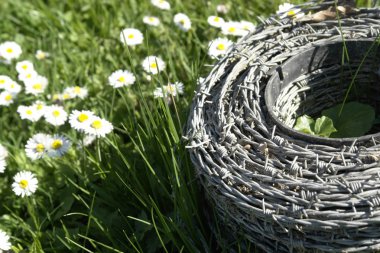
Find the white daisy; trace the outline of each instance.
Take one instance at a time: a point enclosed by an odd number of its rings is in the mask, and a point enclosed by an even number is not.
[[[68,87],[64,89],[64,92],[70,93],[74,98],[78,98],[83,99],[87,97],[89,93],[88,89],[85,87],[75,86],[71,86],[73,87]]]
[[[20,86],[17,82],[13,81],[10,81],[12,82],[8,82],[5,86],[4,89],[9,92],[14,94],[18,94],[21,90],[22,89],[21,84]]]
[[[170,83],[167,85],[162,87],[156,88],[156,90],[154,92],[154,97],[165,97],[176,96],[179,94],[183,94],[184,90],[184,86],[182,82],[176,82],[172,84]]]
[[[85,98],[88,94],[88,90],[84,88],[77,86],[80,89],[76,89],[75,87],[66,87],[62,93],[54,94],[53,96],[53,100],[56,101],[63,101],[76,98],[77,97]]]
[[[211,26],[219,28],[225,23],[224,19],[220,17],[216,16],[209,16],[207,20],[207,21]]]
[[[25,61],[18,62],[16,65],[16,70],[18,73],[22,73],[27,72],[31,70],[34,70],[34,67],[32,62],[27,60],[23,60]]]
[[[52,105],[47,107],[45,112],[44,115],[46,121],[51,124],[55,126],[59,126],[64,124],[67,119],[67,114],[63,107],[61,106],[56,105]]]
[[[277,11],[276,12],[277,15],[279,15],[287,12],[294,7],[294,5],[289,3],[283,3],[285,4],[280,4]]]
[[[5,160],[8,156],[8,152],[6,148],[1,144],[0,145],[0,160]]]
[[[71,96],[69,97],[75,98],[77,97],[83,99],[87,97],[88,95],[88,89],[84,87],[76,86],[72,86],[74,87],[68,87],[64,89],[63,93],[65,94],[69,94]]]
[[[305,14],[301,12],[301,9],[297,8],[293,8],[295,9],[292,9],[281,15],[280,18],[282,19],[287,17],[292,18],[299,18],[304,16]]]
[[[6,165],[7,165],[5,160],[0,160],[0,173],[4,173],[5,169],[6,169]]]
[[[153,81],[152,80],[152,76],[148,74],[144,73],[143,75],[145,79],[149,82]]]
[[[14,182],[12,185],[12,189],[17,196],[26,197],[24,196],[29,196],[37,190],[38,182],[34,174],[28,171],[21,171],[14,176]]]
[[[14,102],[14,98],[16,97],[16,94],[10,93],[12,92],[4,91],[0,93],[0,105],[7,106],[8,106]]]
[[[113,125],[108,121],[99,117],[95,116],[91,118],[91,120],[85,129],[85,133],[87,134],[94,135],[97,137],[105,137],[106,134],[110,133],[113,129]]]
[[[208,55],[212,57],[213,58],[217,58],[222,55],[226,54],[227,51],[233,44],[234,43],[226,38],[217,38],[217,39],[210,41],[208,47]]]
[[[48,97],[47,95],[48,99],[50,99],[54,101],[59,101],[63,100],[62,94],[58,93],[56,93],[52,95],[49,94]]]
[[[241,28],[243,29],[250,32],[254,31],[256,28],[256,27],[253,23],[248,21],[242,20],[241,22],[240,20]]]
[[[29,70],[18,74],[18,79],[24,82],[26,82],[35,78],[39,75],[38,74],[35,70]]]
[[[26,119],[31,121],[34,122],[38,121],[40,119],[41,115],[36,109],[34,106],[29,106],[19,105],[17,111],[18,112],[21,118],[22,119]]]
[[[68,139],[63,136],[59,135],[55,135],[50,138],[49,139],[49,144],[47,148],[47,155],[50,157],[60,157],[66,153],[70,147],[71,143]]]
[[[3,88],[1,89],[5,89],[5,88],[9,83],[13,81],[9,76],[4,75],[0,75],[0,89]]]
[[[20,45],[15,42],[12,42],[8,41],[1,44],[0,45],[0,57],[3,58],[8,61],[19,58],[22,52]]]
[[[46,104],[45,103],[45,102],[38,100],[36,101],[35,101],[32,105],[36,107],[37,110],[41,110],[45,109]]]
[[[293,18],[299,18],[305,15],[306,14],[302,13],[300,8],[293,8],[296,7],[292,4],[288,3],[284,3],[284,4],[279,5],[279,10],[275,13],[280,16],[281,19],[288,17]]]
[[[170,83],[165,87],[164,88],[167,94],[175,96],[178,94],[183,94],[184,90],[184,86],[182,82],[176,82],[172,84]]]
[[[166,66],[165,62],[160,58],[155,56],[148,56],[143,60],[142,65],[144,69],[147,73],[155,75],[164,70]]]
[[[218,13],[227,14],[230,8],[228,5],[222,4],[220,4],[216,6],[216,10]]]
[[[143,34],[137,29],[131,28],[127,28],[123,30],[122,30],[120,34],[120,38],[121,42],[125,44],[130,46],[134,46],[142,43],[143,41]]]
[[[51,138],[51,136],[45,134],[39,133],[31,137],[27,142],[25,149],[26,154],[30,159],[34,160],[42,158],[47,152],[47,150],[49,146],[49,141]]]
[[[7,163],[6,164],[6,159],[8,155],[8,152],[4,146],[0,144],[0,173],[3,173],[5,170]],[[0,248],[1,250],[1,246]]]
[[[203,77],[199,77],[197,80],[197,85],[199,85],[203,83],[203,82],[207,79]]]
[[[144,23],[151,26],[158,26],[160,25],[160,21],[159,18],[152,16],[144,16],[143,20],[143,24]]]
[[[49,57],[51,55],[47,52],[45,52],[41,50],[37,50],[35,54],[35,57],[39,60],[43,60]]]
[[[70,92],[64,91],[63,93],[59,94],[59,100],[67,100],[75,98],[75,95]]]
[[[39,118],[40,118],[44,115],[46,108],[47,108],[45,103],[41,101],[38,100],[36,101],[31,105],[35,108],[35,113],[38,114]]]
[[[0,230],[0,253],[4,252],[2,251],[7,251],[11,249],[11,243],[9,242],[10,238],[9,235],[7,235],[4,231]]]
[[[73,110],[69,117],[69,123],[73,129],[80,131],[84,131],[87,126],[90,123],[88,123],[94,116],[93,112],[85,110],[80,111],[76,110]]]
[[[126,70],[118,70],[114,72],[108,77],[109,84],[115,88],[117,88],[125,86],[129,86],[135,83],[136,78],[135,77],[132,73]]]
[[[242,36],[244,36],[249,33],[248,32],[247,30],[243,29],[242,25],[240,22],[230,21],[224,23],[221,28],[224,35]]]
[[[182,30],[184,31],[188,31],[191,27],[191,21],[187,15],[182,13],[179,13],[175,15],[173,19],[175,24]]]
[[[164,96],[164,92],[163,88],[159,87],[155,89],[153,93],[154,98],[164,97],[165,95]]]
[[[164,0],[151,0],[151,3],[158,8],[164,10],[169,10],[170,8],[170,3]]]
[[[27,94],[31,94],[36,95],[44,93],[45,90],[48,84],[48,80],[46,77],[40,76],[38,76],[30,80],[25,81],[25,93]]]
[[[295,19],[299,19],[305,16],[305,13],[300,11],[302,10],[300,9],[294,9],[296,10],[290,11],[288,12],[287,15],[292,18]]]
[[[94,135],[90,135],[86,134],[83,139],[83,145],[86,147],[90,145],[96,140],[96,136]]]

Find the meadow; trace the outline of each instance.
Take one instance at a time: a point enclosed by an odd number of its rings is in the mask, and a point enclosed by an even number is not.
[[[0,200],[0,252],[90,252],[245,252],[256,248],[245,241],[230,237],[218,221],[208,203],[186,150],[185,127],[191,103],[199,78],[206,76],[225,51],[267,16],[276,12],[283,0],[169,1],[170,9],[162,1],[132,0],[48,0],[1,0],[0,5],[0,86],[2,78],[8,86],[0,89],[0,142],[4,149],[0,149]],[[226,31],[218,27],[223,19],[231,25]]]

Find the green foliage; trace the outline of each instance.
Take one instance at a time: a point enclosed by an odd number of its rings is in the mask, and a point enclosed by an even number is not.
[[[314,130],[315,134],[324,137],[328,137],[333,133],[337,131],[334,127],[333,122],[330,118],[323,116],[316,120],[314,127]]]
[[[294,127],[295,130],[305,133],[319,136],[324,137],[330,137],[331,134],[337,131],[335,128],[331,119],[325,116],[320,117],[315,120],[309,116],[308,115],[305,115],[298,117],[296,123]]]
[[[298,131],[309,134],[325,137],[339,138],[358,137],[366,134],[372,127],[375,122],[375,111],[372,106],[356,102],[351,102],[344,104],[339,104],[331,108],[322,111],[323,116],[315,120],[309,116],[305,115],[298,117],[296,123],[293,128]]]
[[[296,123],[294,127],[295,130],[305,133],[310,134],[315,134],[313,128],[314,130],[315,121],[311,117],[307,115],[303,115],[303,116],[298,117]]]
[[[375,116],[375,111],[373,107],[369,105],[364,104],[357,102],[350,102],[343,105],[339,104],[333,107],[326,110],[322,111],[322,115],[326,116],[332,119],[337,130],[338,131],[331,136],[333,137],[339,138],[348,137],[356,137],[361,136],[367,133],[372,127],[374,122]]]

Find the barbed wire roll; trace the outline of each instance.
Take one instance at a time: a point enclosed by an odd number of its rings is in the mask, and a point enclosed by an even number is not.
[[[204,82],[199,85],[192,106],[187,129],[188,147],[191,158],[209,198],[220,216],[230,228],[244,236],[267,252],[352,252],[380,250],[380,135],[378,130],[365,136],[341,139],[321,138],[296,132],[292,128],[297,116],[304,112],[315,114],[326,108],[342,101],[346,87],[339,86],[343,79],[346,84],[352,79],[352,72],[362,65],[356,77],[361,88],[359,100],[364,100],[374,106],[379,115],[380,88],[379,84],[380,50],[373,46],[380,34],[380,11],[376,9],[357,9],[346,5],[334,6],[334,0],[320,3],[312,2],[293,8],[301,8],[307,15],[299,19],[271,17],[263,22],[256,31],[240,40],[215,66]],[[349,63],[340,62],[345,43],[351,56]],[[316,20],[315,15],[327,10],[337,15]],[[363,63],[363,56],[369,50],[373,50]]]

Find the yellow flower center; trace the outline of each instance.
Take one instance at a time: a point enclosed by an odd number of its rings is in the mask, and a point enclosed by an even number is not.
[[[52,100],[60,100],[60,95],[59,94],[55,94],[52,96]]]
[[[12,95],[9,94],[5,96],[5,100],[8,101],[12,100]]]
[[[23,65],[22,67],[25,71],[28,67],[27,65]]]
[[[45,59],[47,55],[46,56],[45,52],[38,52],[36,56],[36,58],[40,60]]]
[[[157,68],[157,64],[154,62],[150,64],[150,67],[153,68]]]
[[[12,48],[9,48],[5,51],[8,53],[12,53],[13,51],[13,49]]]
[[[30,73],[26,75],[26,78],[31,78],[32,77],[32,73],[31,75]]]
[[[63,99],[70,99],[71,98],[70,94],[66,93],[64,94],[63,95]]]
[[[119,82],[125,83],[123,82],[125,82],[125,78],[126,77],[122,76],[117,79]]]
[[[220,20],[220,18],[219,17],[215,17],[214,20],[215,22],[219,22]]]
[[[77,118],[79,122],[83,122],[87,120],[89,118],[88,115],[87,115],[83,113],[81,113]]]
[[[5,82],[5,80],[4,79],[0,79],[0,84],[4,84]]]
[[[62,147],[63,143],[62,140],[58,139],[57,139],[53,141],[51,145],[52,148],[56,150]]]
[[[287,14],[289,16],[294,16],[296,14],[294,10],[290,10]]]
[[[42,88],[42,84],[38,83],[36,84],[35,84],[31,87],[33,87],[33,89],[37,90],[41,90]]]
[[[128,39],[133,39],[135,37],[134,34],[129,34],[128,37]]]
[[[167,85],[166,88],[167,92],[173,94],[176,90],[176,89],[175,85]]]
[[[81,93],[81,87],[77,86],[75,86],[74,89],[74,93],[78,94]]]
[[[222,50],[220,51],[225,50],[225,45],[223,44],[218,44],[217,46],[217,50]]]
[[[94,120],[91,125],[91,127],[93,127],[95,129],[100,129],[102,126],[102,124],[100,120]]]
[[[43,109],[43,105],[41,104],[37,104],[36,108],[38,109],[36,110],[40,110]]]
[[[236,31],[236,28],[235,27],[231,27],[227,30],[232,33]]]
[[[60,112],[58,110],[54,110],[52,113],[54,117],[58,117],[60,114]]]
[[[40,153],[44,152],[45,148],[46,147],[42,144],[40,143],[36,145],[36,148],[35,148],[38,153]]]
[[[19,185],[21,188],[26,189],[28,185],[28,181],[24,179],[22,179],[21,181],[20,179]]]
[[[156,21],[155,20],[155,18],[153,17],[149,17],[148,20],[152,22]]]
[[[180,20],[179,22],[181,25],[185,25],[185,20],[181,19],[183,20]]]
[[[32,110],[28,110],[30,109],[26,110],[26,114],[31,115],[32,115],[33,111],[32,113]]]

